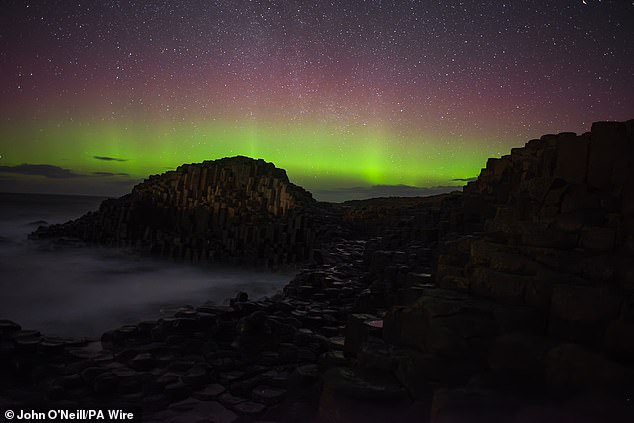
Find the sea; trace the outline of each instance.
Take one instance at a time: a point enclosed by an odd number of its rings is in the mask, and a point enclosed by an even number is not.
[[[25,329],[35,329],[46,335],[97,338],[104,332],[119,326],[168,315],[181,306],[196,306],[204,303],[227,304],[229,299],[242,290],[255,299],[277,294],[292,278],[294,273],[222,266],[205,267],[175,263],[139,254],[131,250],[61,243],[50,240],[29,240],[27,236],[41,225],[63,223],[96,209],[104,198],[98,197],[57,195],[0,193],[0,319],[8,319],[18,323]]]

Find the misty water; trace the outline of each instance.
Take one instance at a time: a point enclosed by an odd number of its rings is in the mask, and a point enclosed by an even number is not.
[[[247,291],[252,299],[276,294],[292,277],[291,273],[276,273],[220,266],[209,268],[172,263],[168,261],[141,256],[132,252],[114,248],[65,246],[57,242],[28,240],[27,235],[44,222],[49,224],[65,222],[97,208],[102,198],[93,197],[13,194],[0,194],[0,319],[9,319],[17,322],[27,329],[36,329],[48,335],[98,337],[105,331],[121,325],[148,319],[156,319],[179,306],[188,305],[196,306],[208,301],[221,304],[240,291]]]

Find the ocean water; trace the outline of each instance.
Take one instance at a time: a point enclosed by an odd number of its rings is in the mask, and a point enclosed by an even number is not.
[[[88,211],[97,209],[103,198],[93,197],[0,193],[0,319],[9,319],[17,322],[27,329],[36,329],[47,335],[98,337],[106,330],[145,319],[156,319],[178,306],[189,305],[195,306],[209,301],[222,305],[239,291],[247,291],[252,299],[276,294],[293,277],[292,273],[274,273],[260,270],[217,266],[209,268],[180,264],[138,255],[134,252],[104,247],[77,247],[47,240],[30,240],[26,237],[42,223],[60,223],[78,217]]]

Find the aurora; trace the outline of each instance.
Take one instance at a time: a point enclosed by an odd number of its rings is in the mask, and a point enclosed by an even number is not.
[[[626,23],[634,7],[616,2],[568,2],[564,5],[520,5],[509,9],[494,2],[443,3],[433,8],[414,3],[407,7],[385,2],[329,2],[311,5],[271,2],[109,2],[88,1],[57,8],[49,3],[14,3],[5,7],[6,25],[2,25],[2,74],[0,86],[0,191],[88,193],[122,195],[137,181],[183,164],[239,155],[265,159],[286,170],[291,180],[310,190],[399,185],[418,187],[458,187],[479,174],[488,157],[497,157],[541,134],[566,131],[585,132],[593,120],[625,120],[633,114],[631,74],[634,41]],[[564,22],[575,20],[574,29]]]

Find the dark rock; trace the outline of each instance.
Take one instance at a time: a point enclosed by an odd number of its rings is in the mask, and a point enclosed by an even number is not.
[[[319,358],[319,366],[321,373],[331,368],[336,367],[348,367],[350,364],[350,360],[346,357],[342,351],[333,351],[322,354]]]
[[[243,303],[248,301],[249,297],[248,298],[248,293],[244,292],[240,291],[242,292],[238,292],[231,302],[231,305],[234,305],[236,303]]]
[[[0,320],[0,336],[5,337],[5,336],[9,336],[21,330],[21,326],[18,324],[12,321],[8,320]]]
[[[205,401],[213,400],[222,394],[226,391],[225,387],[219,384],[211,384],[200,390],[193,393],[193,397],[200,400]]]
[[[546,355],[551,347],[551,343],[546,338],[532,335],[515,333],[498,336],[493,344],[488,359],[489,367],[500,376],[511,380],[517,385],[525,386],[527,382],[532,383],[543,382]]]
[[[549,333],[563,339],[593,344],[598,344],[602,343],[608,322],[617,317],[622,300],[617,294],[606,288],[596,287],[565,285],[556,285],[553,289],[550,316]]]
[[[231,384],[232,383],[240,379],[245,377],[245,373],[242,371],[235,370],[237,371],[222,372],[219,376],[219,381],[225,385]]]
[[[491,390],[472,388],[456,388],[452,389],[439,389],[434,392],[431,408],[431,423],[468,422],[480,423],[513,421],[514,416],[520,405],[518,401],[501,392]]]
[[[99,367],[88,367],[81,371],[81,376],[85,383],[90,384],[100,375],[107,372],[107,370],[103,368]]]
[[[246,399],[241,397],[235,396],[228,392],[226,392],[219,397],[219,401],[224,405],[231,408],[236,405],[245,401],[246,401]]]
[[[237,333],[236,344],[243,350],[251,352],[258,352],[266,349],[271,341],[271,327],[268,321],[267,315],[262,310],[251,314],[241,319],[237,325]]]
[[[264,404],[271,405],[277,404],[283,400],[286,395],[286,390],[281,389],[267,386],[261,385],[254,388],[252,392],[252,396],[254,400]]]
[[[324,393],[321,395],[328,395],[341,396],[370,401],[397,400],[407,398],[407,392],[395,379],[384,373],[371,373],[365,374],[349,368],[333,368],[324,373]]]
[[[164,388],[165,394],[169,397],[171,401],[177,401],[186,398],[190,395],[191,391],[189,387],[183,383],[179,381],[167,384]]]
[[[278,346],[279,361],[280,359],[282,362],[291,363],[296,362],[299,356],[298,353],[298,348],[295,344],[289,343],[280,343]]]
[[[209,375],[207,366],[203,365],[196,365],[187,371],[181,378],[182,382],[186,385],[192,387],[197,387],[205,385],[209,380]]]
[[[562,344],[549,351],[545,359],[546,369],[546,378],[549,385],[555,391],[568,394],[580,391],[612,391],[630,387],[634,378],[634,374],[631,369],[626,368],[619,364],[609,360],[596,353],[574,344]]]
[[[308,192],[290,182],[284,170],[275,168],[273,164],[238,156],[195,164],[179,166],[177,170],[152,176],[135,186],[131,193],[123,197],[104,201],[97,212],[91,212],[78,219],[59,225],[38,228],[30,237],[36,239],[66,236],[109,245],[133,246],[175,260],[184,260],[197,263],[231,258],[272,267],[306,261],[324,238],[328,238],[340,232],[336,210],[318,204]]]
[[[131,367],[137,370],[148,370],[152,369],[155,365],[156,361],[153,356],[149,353],[142,353],[135,356],[130,362]]]
[[[373,422],[387,421],[391,418],[397,421],[416,421],[403,418],[403,412],[409,408],[411,402],[407,397],[407,391],[388,375],[380,374],[362,374],[346,368],[332,368],[324,373],[324,385],[319,404],[319,417],[324,421],[357,421],[361,415],[364,421]],[[422,418],[419,413],[418,419]]]
[[[112,393],[116,391],[118,386],[119,380],[116,376],[111,373],[107,372],[98,375],[94,379],[92,383],[92,388],[95,393],[100,394],[107,394]]]
[[[249,401],[245,401],[234,405],[231,407],[234,411],[240,415],[245,416],[251,417],[251,418],[259,416],[263,414],[266,409],[266,406],[260,403]]]
[[[634,322],[630,322],[623,320],[613,320],[607,326],[604,344],[605,346],[605,350],[615,357],[623,361],[634,362]]]
[[[58,380],[60,381],[59,382],[62,387],[66,389],[70,389],[78,387],[82,387],[84,385],[84,381],[81,376],[82,375],[77,374],[73,374],[71,375],[64,376]]]
[[[369,335],[373,332],[380,336],[380,333],[375,326],[371,323],[380,320],[378,317],[367,314],[351,314],[348,318],[345,334],[344,353],[352,355],[356,355],[360,349],[362,344],[366,341]]]
[[[319,377],[320,374],[318,366],[313,364],[307,364],[296,367],[292,375],[291,376],[298,384],[305,385],[314,383]]]
[[[247,397],[251,396],[252,390],[263,382],[264,377],[260,375],[255,375],[255,376],[235,382],[231,384],[229,389],[232,394],[243,397]]]
[[[216,423],[233,423],[238,421],[239,417],[234,413],[218,402],[212,401],[201,401],[194,399],[187,399],[170,405],[169,410],[154,414],[151,419],[154,421],[177,422],[197,422],[206,421]]]

